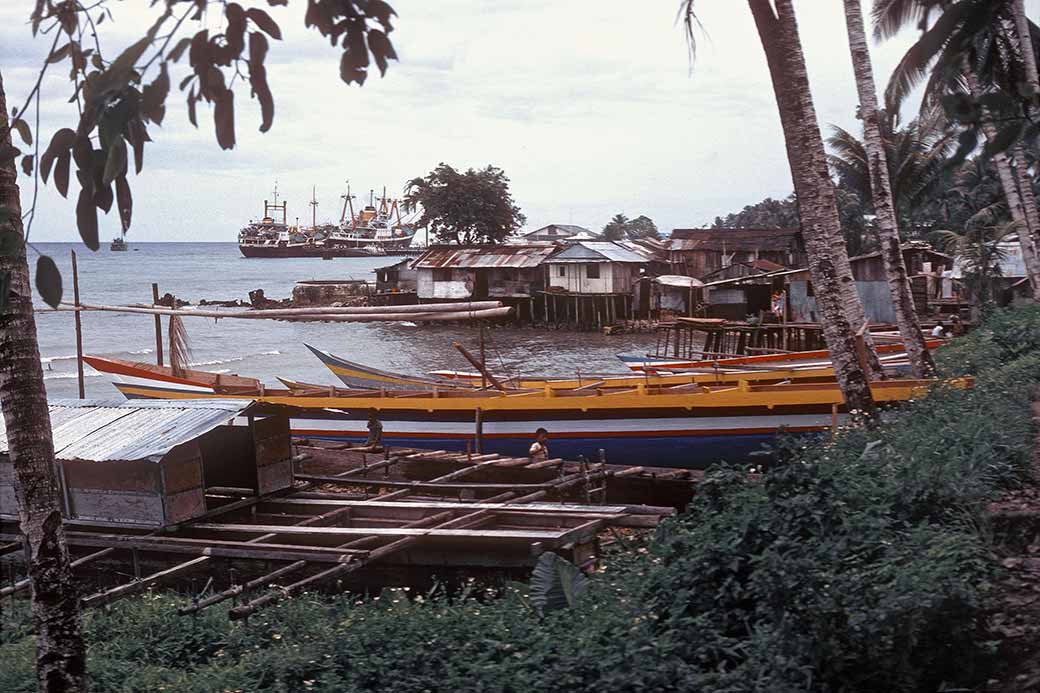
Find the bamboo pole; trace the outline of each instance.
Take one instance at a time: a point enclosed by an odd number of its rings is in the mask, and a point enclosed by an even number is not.
[[[495,388],[501,391],[505,390],[504,386],[489,372],[486,369],[482,363],[472,356],[464,346],[457,342],[453,342],[452,346],[458,350],[472,365],[480,371],[483,377],[487,379]]]
[[[93,311],[151,315],[160,316],[201,317],[205,318],[307,320],[339,322],[414,321],[435,321],[458,320],[505,317],[513,310],[509,307],[502,307],[472,310],[458,310],[458,306],[451,304],[456,310],[427,310],[428,306],[409,312],[389,312],[369,313],[347,313],[341,308],[319,309],[287,309],[226,312],[207,310],[187,310],[141,306],[119,306],[82,304],[78,307],[64,302],[56,311]],[[157,345],[161,344],[161,331],[157,328]]]
[[[161,318],[159,314],[155,314],[155,332],[156,354],[157,366],[163,366],[163,360],[162,329]],[[153,305],[157,305],[159,301],[159,293],[157,283],[152,283]]]
[[[77,365],[78,393],[80,399],[85,399],[85,386],[83,362],[83,352],[81,318],[79,311],[74,314],[74,319],[76,343]],[[74,298],[74,303],[76,307],[80,306],[77,257],[74,250],[70,250],[73,280]]]

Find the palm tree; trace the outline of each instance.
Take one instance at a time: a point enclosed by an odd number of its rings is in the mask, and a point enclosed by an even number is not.
[[[866,326],[866,321],[851,272],[836,203],[834,187],[829,175],[826,156],[811,93],[795,15],[791,0],[776,0],[775,7],[767,0],[748,0],[766,57],[781,120],[809,262],[809,268],[821,314],[824,335],[833,359],[837,379],[849,407],[872,417],[875,411],[867,370],[873,370],[869,364],[860,364],[857,354],[857,331]],[[692,0],[687,0],[687,12],[692,11]]]
[[[604,227],[601,236],[603,240],[611,241],[624,240],[627,236],[626,232],[629,221],[626,215],[619,213],[614,216]]]
[[[940,110],[934,109],[930,114],[922,115],[901,127],[897,116],[884,110],[879,110],[879,120],[893,201],[903,237],[913,236],[913,225],[921,218],[930,219],[932,215],[921,213],[937,196],[941,195],[946,182],[951,144],[944,131],[945,120]],[[863,208],[874,214],[873,196],[865,142],[842,127],[831,126],[832,135],[827,139],[830,166],[838,180],[839,187],[851,190],[863,199]]]
[[[48,406],[36,336],[36,332],[22,222],[20,197],[14,160],[9,159],[0,164],[0,232],[17,234],[19,250],[14,253],[0,253],[0,278],[8,280],[6,302],[0,299],[0,403],[6,423],[8,455],[14,468],[21,526],[30,554],[27,561],[32,593],[32,607],[36,629],[38,686],[43,691],[77,691],[85,689],[85,646],[81,635],[78,613],[78,596],[75,590],[65,538],[55,469],[55,460]],[[0,150],[12,147],[3,78],[0,74]]]
[[[1036,248],[1040,235],[1040,216],[1030,177],[1026,169],[1025,151],[1013,130],[998,130],[991,111],[993,105],[1012,104],[1028,62],[1035,71],[1035,57],[1022,59],[1032,52],[1031,42],[1021,42],[1019,32],[1008,29],[1020,18],[1015,10],[1016,0],[966,0],[953,4],[927,0],[879,0],[874,7],[875,33],[879,38],[891,36],[908,23],[917,22],[923,29],[922,36],[906,53],[893,73],[885,93],[889,110],[897,110],[910,91],[924,78],[928,78],[922,107],[927,108],[939,103],[945,97],[967,99],[967,118],[972,128],[961,136],[965,152],[976,144],[971,134],[980,129],[992,154],[1011,217],[1018,224],[1020,244],[1034,300],[1040,300],[1040,257]],[[940,9],[939,19],[930,23],[931,11]]]
[[[990,309],[994,303],[996,282],[1002,275],[1000,263],[1007,256],[1001,245],[1015,232],[1015,225],[1011,223],[988,225],[979,223],[973,224],[962,233],[949,230],[937,231],[936,236],[937,244],[960,261],[965,284],[973,296],[975,305],[984,312]]]
[[[866,161],[881,247],[881,254],[899,331],[904,343],[913,375],[917,378],[923,378],[934,372],[934,364],[919,326],[902,251],[899,227],[889,174],[889,166],[880,123],[873,73],[859,0],[844,0],[844,6],[849,42],[860,105],[859,114],[863,121]]]

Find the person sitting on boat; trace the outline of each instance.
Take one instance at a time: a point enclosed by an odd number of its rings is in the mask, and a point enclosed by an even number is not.
[[[369,431],[366,446],[371,447],[381,447],[382,432],[383,428],[377,416],[376,409],[370,411],[367,427]]]
[[[549,455],[548,448],[548,431],[544,428],[539,427],[536,431],[536,438],[529,448],[529,457],[532,462],[538,462],[547,460]]]
[[[940,338],[945,336],[946,330],[944,323],[940,320],[936,325],[931,332],[931,336],[934,337]]]

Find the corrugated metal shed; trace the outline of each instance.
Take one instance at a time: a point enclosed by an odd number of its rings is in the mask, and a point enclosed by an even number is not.
[[[643,264],[652,261],[648,253],[641,253],[617,243],[608,241],[586,241],[569,246],[550,258],[550,263],[573,263],[606,262],[634,263]]]
[[[252,404],[241,400],[168,401],[158,400],[70,400],[51,400],[49,405],[56,458],[66,460],[110,461],[158,459],[175,447],[230,421]],[[7,452],[7,435],[0,417],[0,453]]]
[[[412,263],[412,269],[441,269],[510,268],[517,269],[537,267],[556,250],[555,246],[546,244],[542,245],[504,245],[464,246],[436,246],[429,249]]]

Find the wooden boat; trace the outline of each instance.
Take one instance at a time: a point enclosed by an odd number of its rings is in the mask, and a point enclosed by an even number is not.
[[[787,367],[792,368],[831,368],[830,352],[825,349],[811,351],[772,353],[722,358],[689,359],[619,354],[615,355],[631,370],[639,372],[648,371],[681,371],[700,368],[715,364],[722,368],[741,366],[767,368]],[[908,364],[904,347],[901,343],[875,344],[875,350],[883,366],[892,367],[902,367]],[[925,342],[928,349],[935,349],[944,344],[946,340],[932,339]]]
[[[515,378],[495,373],[496,378],[507,390],[541,390],[547,387],[554,390],[566,390],[596,387],[600,389],[629,388],[639,386],[669,386],[700,383],[705,384],[735,383],[742,380],[762,384],[789,381],[807,382],[834,381],[834,372],[829,362],[788,367],[781,364],[715,366],[714,362],[703,362],[696,368],[686,368],[681,372],[671,373],[666,369],[644,368],[641,375],[624,375],[587,373],[571,378]],[[484,387],[481,373],[443,370],[431,371],[429,378],[385,371],[348,360],[309,345],[305,345],[348,388],[402,390],[427,389],[471,389]],[[898,375],[898,362],[894,360],[890,375]]]
[[[85,356],[90,366],[117,377],[116,387],[127,397],[252,399],[269,405],[289,408],[294,435],[364,442],[371,416],[381,421],[385,445],[461,450],[471,449],[523,457],[538,427],[549,430],[552,455],[569,459],[606,457],[611,463],[700,468],[719,460],[744,461],[783,431],[799,434],[825,431],[843,418],[844,402],[835,383],[800,383],[753,385],[745,381],[734,384],[639,385],[629,388],[511,391],[461,390],[352,390],[320,385],[310,389],[268,388],[253,380],[257,386],[252,391],[237,377],[226,385],[227,376],[201,375],[188,371],[175,375],[167,368]],[[934,381],[894,380],[871,384],[877,402],[894,403],[922,395]]]

